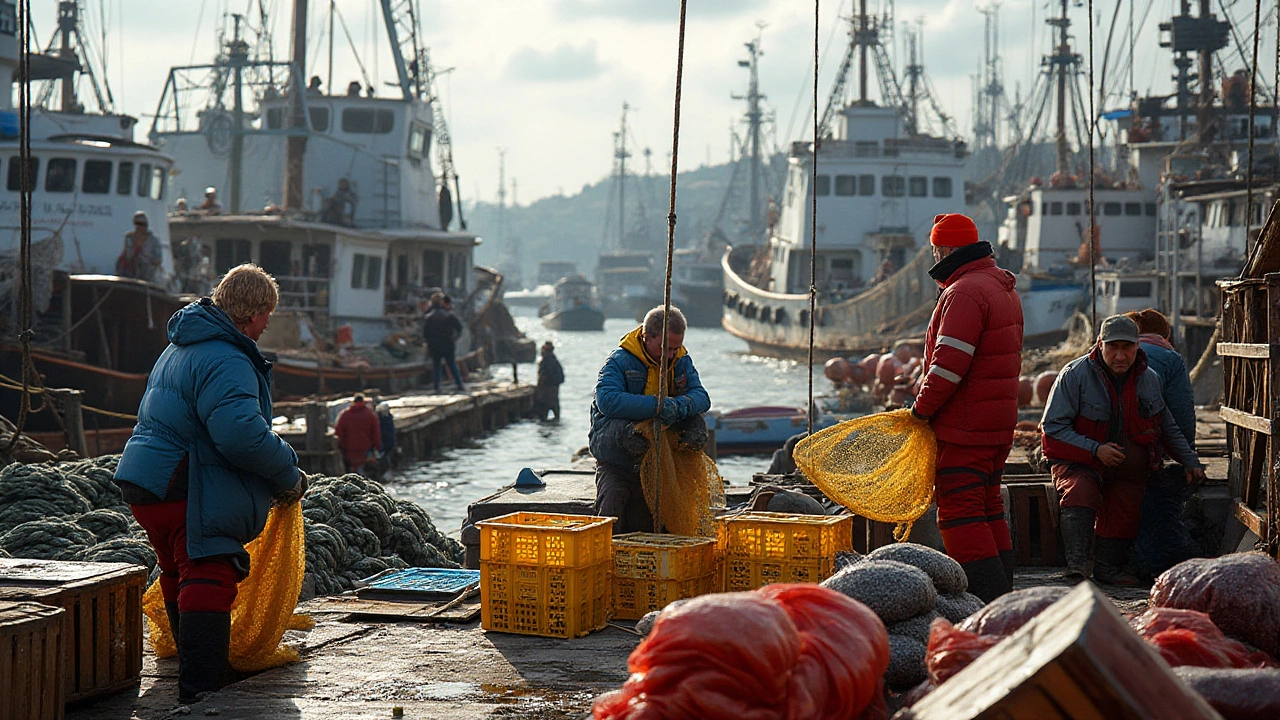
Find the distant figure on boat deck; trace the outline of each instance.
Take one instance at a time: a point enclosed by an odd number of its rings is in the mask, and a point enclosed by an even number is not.
[[[202,204],[196,207],[196,210],[203,213],[212,215],[221,214],[223,208],[217,198],[216,192],[216,188],[210,186],[205,189],[205,198]]]
[[[364,395],[357,394],[350,405],[339,414],[335,426],[335,434],[344,459],[346,471],[363,474],[363,468],[373,454],[382,448],[380,417],[365,403]]]
[[[152,283],[162,282],[162,250],[159,238],[149,230],[148,216],[142,211],[137,211],[133,217],[134,231],[124,235],[124,247],[116,262],[116,274],[123,277],[135,278]]]
[[[354,215],[356,203],[358,198],[355,192],[350,188],[350,184],[347,178],[340,178],[337,182],[337,188],[334,193],[325,199],[324,206],[321,215],[322,222],[350,227],[354,225]]]
[[[710,399],[683,344],[688,321],[678,308],[672,307],[667,329],[668,395],[660,405],[657,401],[663,340],[664,309],[658,306],[647,313],[641,326],[625,335],[600,370],[591,407],[590,451],[597,461],[595,515],[618,518],[613,527],[614,534],[653,530],[653,519],[644,497],[638,465],[648,448],[648,441],[635,431],[635,423],[656,418],[675,432],[681,444],[702,449],[709,436],[702,414],[710,409]]]
[[[456,342],[463,330],[462,322],[446,306],[446,295],[438,292],[431,296],[429,309],[424,319],[424,339],[434,367],[434,390],[439,393],[442,370],[442,366],[446,366],[454,379],[457,390],[461,392],[466,391],[455,359],[456,349]]]
[[[534,414],[539,422],[545,421],[548,411],[552,412],[554,420],[559,421],[560,417],[559,386],[564,383],[565,378],[562,366],[555,355],[553,342],[546,341],[541,349],[541,359],[538,369],[538,375],[534,399]]]

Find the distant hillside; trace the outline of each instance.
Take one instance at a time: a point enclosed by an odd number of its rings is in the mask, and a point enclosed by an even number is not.
[[[606,227],[606,209],[609,204],[612,179],[607,177],[593,184],[586,185],[576,195],[547,197],[527,205],[506,208],[506,237],[519,239],[522,274],[527,283],[532,281],[538,262],[546,260],[567,260],[576,262],[579,271],[589,277],[593,275]],[[732,165],[723,163],[680,174],[677,187],[677,213],[676,248],[697,244],[708,231],[718,211],[731,176]],[[669,176],[655,175],[650,178],[627,178],[627,223],[630,230],[638,222],[639,198],[646,182],[650,188],[644,198],[648,235],[654,248],[665,250]],[[490,266],[509,265],[509,248],[498,246],[497,205],[481,201],[467,211],[468,229],[484,238],[484,243],[477,249],[476,262]]]

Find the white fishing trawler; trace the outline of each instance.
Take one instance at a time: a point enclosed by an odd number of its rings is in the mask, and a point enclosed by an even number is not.
[[[816,285],[819,290],[813,346],[818,357],[852,354],[869,348],[878,349],[899,332],[912,332],[926,323],[938,289],[926,272],[933,263],[927,238],[936,214],[965,211],[963,174],[969,152],[946,116],[937,113],[936,98],[913,54],[908,67],[908,92],[899,86],[880,34],[893,26],[891,18],[867,16],[864,2],[860,13],[850,20],[850,43],[820,124],[817,173],[813,176],[813,144],[801,142],[792,143],[780,212],[765,246],[735,246],[724,257],[724,327],[760,354],[788,356],[806,353],[809,339],[810,238],[813,194],[817,196]],[[874,60],[882,98],[879,105],[868,98],[868,54]],[[856,98],[846,103],[845,92],[856,58],[860,59]],[[925,108],[934,109],[935,118],[926,117]],[[932,124],[939,134],[928,134]]]

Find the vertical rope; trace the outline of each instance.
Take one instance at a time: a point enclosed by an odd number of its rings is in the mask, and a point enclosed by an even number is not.
[[[1261,0],[1255,0],[1255,12],[1252,48],[1252,60],[1250,70],[1248,136],[1246,180],[1245,239],[1245,257],[1249,257],[1249,236],[1253,215],[1253,197],[1256,91],[1261,11]],[[1210,80],[1201,78],[1202,84]],[[1181,308],[1173,308],[1173,312],[1178,312]],[[1276,87],[1280,87],[1279,81]]]
[[[808,290],[809,310],[807,370],[808,376],[808,405],[806,409],[806,433],[812,436],[814,419],[814,400],[813,375],[816,303],[816,242],[817,204],[816,183],[819,147],[820,143],[819,132],[818,91],[820,0],[814,0],[814,44],[813,101],[813,142],[810,190],[811,205],[810,240],[810,285]]]
[[[1094,95],[1094,40],[1093,27],[1094,21],[1093,0],[1088,0],[1088,53],[1089,115],[1088,124],[1089,170],[1088,192],[1089,200],[1089,228],[1087,241],[1090,266],[1091,323],[1095,333],[1098,327],[1097,318],[1096,249],[1100,248],[1100,234],[1096,226],[1094,133],[1096,125],[1096,113]]]
[[[18,338],[22,349],[22,390],[19,413],[13,434],[5,452],[11,452],[23,430],[27,416],[31,410],[30,381],[36,377],[31,356],[32,322],[31,221],[33,179],[30,174],[31,150],[30,141],[31,93],[30,62],[30,43],[31,25],[29,0],[20,0],[18,4],[18,20],[17,36],[19,48],[19,70],[22,80],[19,86],[19,98],[20,226],[19,274],[20,284],[18,301],[20,334]]]
[[[681,0],[675,88],[669,198],[669,210],[667,218],[667,238],[666,261],[663,295],[663,314],[659,384],[656,409],[660,411],[667,393],[668,365],[668,327],[671,311],[671,291],[673,268],[674,238],[677,221],[676,208],[676,195],[678,171],[678,154],[684,53],[686,30],[687,0]],[[661,462],[655,462],[655,506],[653,510],[654,533],[662,533],[660,505],[661,495]],[[654,449],[660,459],[662,436],[662,422],[654,422]]]

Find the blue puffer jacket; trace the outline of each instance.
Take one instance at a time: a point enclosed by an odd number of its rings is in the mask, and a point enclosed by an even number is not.
[[[154,365],[138,413],[138,421],[121,457],[115,477],[139,486],[163,498],[170,480],[184,455],[189,455],[187,525],[187,548],[191,559],[222,555],[241,555],[248,562],[243,546],[263,531],[273,494],[293,488],[298,481],[297,454],[271,428],[270,365],[250,338],[240,332],[226,314],[205,298],[176,312],[167,323],[169,345]]]
[[[632,467],[636,462],[622,446],[622,439],[631,434],[633,422],[655,418],[657,411],[656,396],[643,394],[649,370],[642,361],[626,349],[619,347],[610,354],[599,372],[594,399],[590,409],[591,425],[589,436],[589,449],[598,462],[623,467]],[[686,396],[693,402],[688,416],[699,415],[710,409],[710,399],[701,382],[690,356],[686,355],[677,360],[672,368],[674,379],[671,396]]]
[[[1196,417],[1195,412],[1194,392],[1185,363],[1180,353],[1164,345],[1162,340],[1155,340],[1149,335],[1142,335],[1140,339],[1142,349],[1146,354],[1149,367],[1155,370],[1163,382],[1163,395],[1166,403],[1178,426],[1190,447],[1195,450]]]

